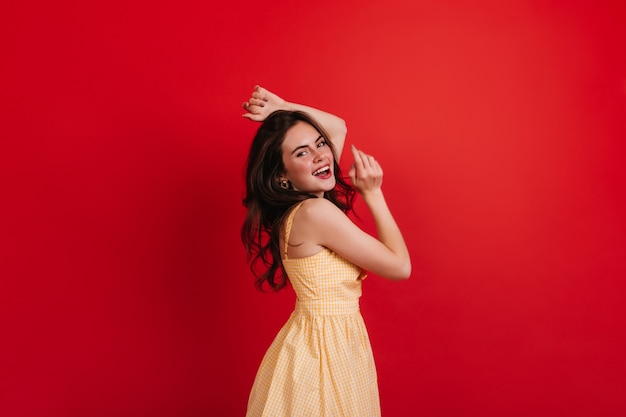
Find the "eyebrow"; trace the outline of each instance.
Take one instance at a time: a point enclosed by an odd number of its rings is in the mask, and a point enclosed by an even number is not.
[[[303,145],[296,147],[291,153],[292,155],[298,151],[299,150],[303,148],[307,148],[309,146],[307,145]],[[324,139],[324,137],[320,134],[315,141],[316,144],[320,139]]]

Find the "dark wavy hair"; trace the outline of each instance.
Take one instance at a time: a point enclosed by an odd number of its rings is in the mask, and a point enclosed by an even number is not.
[[[286,287],[287,278],[282,264],[280,250],[280,232],[281,226],[289,209],[299,202],[317,196],[306,192],[280,188],[279,178],[284,172],[282,145],[289,129],[300,122],[307,123],[317,130],[328,143],[334,158],[333,170],[337,184],[333,190],[324,193],[324,198],[332,202],[344,212],[351,211],[356,190],[342,177],[334,147],[322,126],[306,113],[297,111],[284,111],[280,110],[271,114],[260,126],[252,142],[247,161],[245,194],[242,204],[248,209],[241,231],[241,238],[246,249],[251,269],[256,278],[256,288],[262,291],[266,282],[274,292]]]

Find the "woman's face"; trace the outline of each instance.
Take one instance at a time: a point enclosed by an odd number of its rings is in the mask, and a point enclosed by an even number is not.
[[[335,186],[336,182],[333,170],[334,160],[331,149],[321,134],[309,124],[304,122],[299,122],[288,130],[282,145],[282,154],[285,171],[282,176],[290,182],[295,190],[307,192],[323,198],[324,192],[332,190]]]

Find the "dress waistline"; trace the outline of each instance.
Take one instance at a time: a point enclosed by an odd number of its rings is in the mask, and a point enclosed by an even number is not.
[[[294,315],[315,316],[346,315],[352,315],[360,313],[358,298],[353,300],[321,299],[312,299],[302,300],[298,299],[295,306]]]

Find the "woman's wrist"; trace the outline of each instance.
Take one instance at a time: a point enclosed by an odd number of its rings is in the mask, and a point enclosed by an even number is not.
[[[294,111],[302,111],[302,105],[297,105],[299,104],[291,102],[284,100],[283,101],[283,102],[279,108],[279,110]]]
[[[384,202],[385,201],[385,197],[384,196],[381,188],[378,188],[373,190],[361,191],[360,193],[363,199],[368,205],[373,204],[374,204],[380,201]]]

